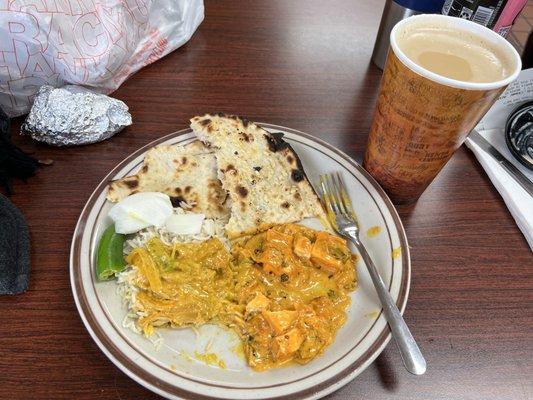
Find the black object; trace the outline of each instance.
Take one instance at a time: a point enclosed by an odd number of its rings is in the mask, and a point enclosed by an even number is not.
[[[494,27],[505,7],[508,0],[449,0],[444,3],[442,10],[442,14],[465,19],[473,21],[490,29]]]
[[[522,56],[522,68],[523,70],[528,69],[533,67],[533,30],[529,35]]]
[[[10,129],[10,120],[0,107],[0,186],[4,186],[8,195],[12,194],[12,178],[26,179],[34,174],[39,165],[39,161],[23,152],[11,142]]]
[[[18,294],[27,290],[30,270],[30,241],[28,228],[25,220],[20,211],[4,196],[0,194],[0,295],[5,294]]]
[[[512,112],[506,122],[505,133],[506,142],[508,147],[517,160],[529,169],[533,171],[533,101],[531,101],[521,105]]]

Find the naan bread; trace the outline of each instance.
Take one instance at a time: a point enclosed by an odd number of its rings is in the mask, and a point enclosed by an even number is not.
[[[228,218],[229,208],[225,203],[227,195],[217,177],[217,167],[214,153],[208,149],[198,140],[184,146],[176,145],[160,145],[147,151],[141,169],[136,175],[130,176],[110,182],[107,199],[113,202],[117,202],[132,194],[140,192],[161,192],[169,195],[174,206],[178,206],[180,201],[184,201],[192,207],[191,211],[204,214],[209,218]]]
[[[227,116],[222,114],[198,116],[191,119],[191,127],[199,139],[214,150],[222,186],[229,194],[231,201],[231,214],[226,229],[227,236],[231,239],[265,230],[274,225],[299,221],[307,217],[324,216],[324,212],[318,197],[307,179],[297,155],[283,139],[281,134],[271,134],[253,123],[235,116]]]

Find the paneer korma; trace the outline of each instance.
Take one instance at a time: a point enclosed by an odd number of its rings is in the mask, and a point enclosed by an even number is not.
[[[136,272],[133,284],[137,288],[133,307],[139,316],[138,325],[147,336],[153,334],[155,327],[167,325],[172,327],[197,326],[207,323],[216,323],[234,330],[242,340],[245,354],[249,365],[259,371],[281,366],[289,362],[307,363],[321,353],[333,340],[337,332],[346,320],[346,310],[350,302],[349,293],[357,286],[356,257],[351,254],[344,240],[326,232],[316,231],[300,225],[289,224],[277,226],[233,244],[231,252],[227,251],[221,241],[215,238],[199,243],[176,243],[168,246],[158,238],[151,238],[144,247],[134,248],[126,259]]]

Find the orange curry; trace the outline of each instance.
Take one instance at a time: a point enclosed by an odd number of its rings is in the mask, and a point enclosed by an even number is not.
[[[263,370],[279,366],[292,360],[301,363],[307,363],[323,351],[333,340],[338,330],[346,320],[346,309],[350,302],[348,293],[356,288],[355,256],[351,254],[344,240],[326,232],[320,232],[298,225],[289,224],[277,226],[254,236],[232,249],[239,275],[243,276],[236,289],[238,304],[245,305],[243,323],[239,324],[240,334],[244,341],[245,352],[250,366],[257,370]]]
[[[346,320],[346,309],[350,302],[349,292],[354,290],[357,284],[355,256],[351,254],[344,240],[336,236],[298,225],[289,224],[278,226],[233,244],[230,255],[217,238],[200,243],[166,245],[157,239],[152,239],[145,248],[134,249],[127,259],[137,271],[136,284],[138,291],[136,309],[142,315],[138,323],[147,336],[153,332],[154,327],[165,325],[176,327],[214,322],[235,330],[242,339],[248,363],[254,370],[264,370],[280,366],[289,362],[307,363],[322,352],[333,340],[338,330]]]

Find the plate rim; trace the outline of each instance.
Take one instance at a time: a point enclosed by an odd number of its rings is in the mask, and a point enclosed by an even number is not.
[[[69,260],[69,271],[72,294],[79,314],[88,332],[103,353],[125,374],[148,389],[164,397],[177,398],[210,399],[218,398],[208,395],[199,394],[189,390],[161,382],[157,385],[142,378],[148,372],[124,357],[129,367],[118,360],[113,352],[101,341],[100,336],[107,336],[98,323],[91,325],[82,306],[74,271],[75,255],[80,253],[86,222],[96,200],[110,180],[114,176],[135,159],[151,148],[166,141],[192,132],[191,128],[185,128],[163,136],[150,142],[131,153],[123,159],[103,178],[90,195],[81,212],[74,230],[71,244]],[[313,135],[287,127],[268,123],[256,122],[256,124],[268,129],[284,131],[305,138],[322,146],[343,158],[368,181],[384,203],[396,227],[400,244],[402,248],[402,277],[396,303],[402,315],[405,309],[410,291],[411,271],[411,262],[408,241],[403,224],[395,208],[387,195],[381,187],[373,178],[358,162],[338,148]],[[386,323],[385,326],[371,345],[358,359],[329,378],[322,382],[295,392],[275,397],[279,399],[283,398],[298,399],[313,399],[322,397],[338,389],[348,383],[367,368],[383,350],[391,338],[390,329]],[[111,340],[107,340],[108,345],[121,355],[121,351]],[[145,374],[136,373],[135,370],[139,370]],[[93,328],[97,328],[100,332],[96,333]],[[155,376],[149,372],[148,376]]]

